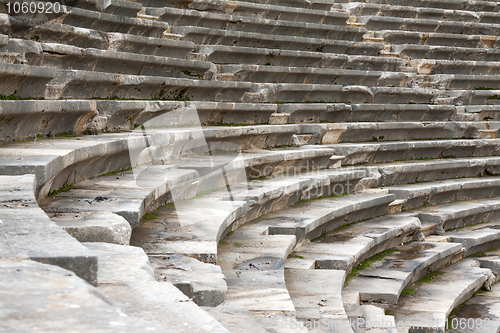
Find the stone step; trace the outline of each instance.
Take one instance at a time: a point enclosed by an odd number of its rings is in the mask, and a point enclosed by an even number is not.
[[[255,103],[267,102],[290,103],[333,103],[369,103],[380,104],[389,101],[393,104],[428,104],[455,105],[460,102],[464,105],[473,105],[496,104],[500,94],[499,90],[447,90],[443,87],[438,89],[428,88],[378,87],[354,86],[346,85],[346,86],[326,84],[272,83],[253,84],[252,91],[245,94],[241,101]],[[240,82],[232,82],[235,84]],[[242,82],[239,84],[247,84]]]
[[[491,250],[499,247],[500,243],[500,222],[493,221],[479,224],[479,225],[468,226],[445,233],[445,236],[449,238],[451,242],[462,244],[465,250],[464,256],[469,256]],[[498,271],[492,269],[494,274],[498,276]],[[489,268],[487,263],[481,267]],[[486,257],[484,261],[488,261],[489,257]]]
[[[137,227],[142,216],[148,212],[154,210],[160,206],[172,201],[172,197],[178,200],[192,197],[196,190],[198,175],[197,171],[191,170],[174,169],[170,166],[149,166],[147,173],[143,173],[139,181],[132,170],[119,175],[105,176],[80,182],[74,184],[72,190],[55,195],[46,201],[43,208],[46,212],[55,213],[103,212],[111,212],[121,216],[127,220],[132,228]]]
[[[129,222],[121,216],[110,212],[80,212],[76,213],[49,213],[48,215],[51,220],[80,242],[101,242],[125,245],[129,244],[132,231]]]
[[[468,201],[464,201],[427,207],[415,210],[423,224],[434,225],[434,234],[443,234],[443,230],[448,230],[470,225],[494,221],[498,219],[500,207],[500,200],[496,198]]]
[[[228,293],[223,305],[243,307],[255,315],[264,326],[268,328],[270,318],[278,318],[288,312],[290,317],[276,329],[276,319],[274,319],[273,331],[286,332],[285,328],[307,329],[307,322],[304,326],[294,322],[295,318],[299,319],[323,317],[327,319],[343,309],[340,297],[340,290],[346,273],[337,271],[341,274],[340,283],[336,284],[324,309],[317,311],[315,299],[324,295],[324,285],[315,291],[311,286],[305,296],[303,283],[309,283],[310,277],[328,273],[333,271],[318,273],[308,270],[302,270],[300,276],[284,268],[285,259],[303,237],[296,236],[297,232],[292,233],[285,231],[282,219],[296,215],[296,210],[307,213],[311,222],[309,225],[317,231],[335,228],[332,224],[335,214],[343,215],[339,224],[354,222],[376,214],[380,206],[384,207],[391,198],[360,195],[353,195],[350,202],[358,202],[355,206],[349,204],[344,198],[323,199],[297,205],[280,212],[267,214],[260,218],[247,223],[235,230],[220,241],[218,263],[222,268],[228,283]],[[345,318],[335,322],[345,328],[349,326]],[[327,227],[324,223],[325,217],[331,221]],[[297,225],[298,220],[294,219],[293,225]],[[319,298],[319,303],[326,298]],[[261,319],[267,317],[266,322]]]
[[[203,263],[195,259],[179,255],[165,255],[161,256],[149,256],[150,263],[155,273],[155,277],[158,282],[168,281],[181,291],[195,303],[200,306],[210,307],[214,307],[220,304],[224,299],[227,291],[227,287],[224,276],[219,266],[211,264]]]
[[[373,305],[345,304],[346,311],[349,317],[349,320],[353,328],[355,333],[370,333],[375,330],[382,333],[397,333],[394,317],[389,315],[385,315],[385,310],[381,307]],[[343,294],[349,294],[348,292]]]
[[[61,12],[58,20],[60,23],[69,25],[74,27],[78,27],[92,29],[109,32],[117,32],[129,34],[136,34],[141,36],[156,37],[161,38],[163,32],[169,28],[168,23],[140,18],[129,18],[124,16],[104,13],[99,13],[84,9],[65,6],[61,6]]]
[[[487,251],[478,253],[474,256],[479,263],[482,268],[487,268],[491,270],[497,277],[498,282],[498,276],[500,272],[500,254],[499,250],[494,248]],[[496,230],[497,221],[491,224]]]
[[[301,149],[288,148],[284,149],[262,150],[252,150],[230,154],[194,157],[192,156],[173,161],[172,164],[182,169],[190,169],[198,171],[201,177],[223,168],[228,179],[241,177],[236,175],[241,173],[244,179],[252,179],[273,176],[277,176],[286,174],[291,175],[314,170],[333,168],[336,164],[340,165],[341,156],[333,156],[333,149],[328,148],[324,149]],[[230,175],[234,172],[235,176]]]
[[[317,270],[285,268],[285,279],[287,287],[296,311],[296,315],[297,319],[302,320],[302,326],[310,330],[320,331],[347,332],[353,332],[350,322],[344,309],[341,294],[345,278],[345,271],[341,270]]]
[[[295,237],[291,235],[281,235],[267,236],[259,234],[253,227],[256,223],[251,223],[243,226],[234,233],[221,240],[218,250],[218,263],[221,267],[226,278],[228,289],[227,295],[223,305],[228,306],[245,308],[255,315],[259,313],[269,316],[288,313],[295,314],[295,309],[287,289],[285,281],[283,264],[288,254],[295,244]],[[260,322],[266,327],[266,322]]]
[[[189,78],[203,78],[210,79],[212,73],[207,73],[211,67],[210,62],[164,57],[166,56],[144,55],[127,52],[110,51],[91,48],[79,48],[79,47],[55,43],[41,43],[16,39],[10,39],[9,44],[4,49],[20,53],[22,57],[27,59],[26,64],[37,66],[41,66],[55,68],[62,70],[81,70],[135,75],[158,76]],[[28,53],[28,58],[24,55]]]
[[[347,279],[347,285],[344,289],[345,292],[358,293],[362,302],[370,302],[392,304],[397,304],[402,291],[409,285],[423,277],[429,273],[439,269],[461,259],[463,254],[462,244],[457,243],[410,242],[412,243],[397,246],[390,249],[383,257],[376,261],[369,263],[367,267],[356,272],[357,276]]]
[[[260,223],[262,230],[267,230],[268,235],[295,235],[298,243],[313,239],[329,231],[351,223],[378,216],[383,215],[387,207],[394,199],[393,195],[361,193],[335,198],[327,198],[320,200],[302,203],[281,211],[270,213],[265,216]]]
[[[238,151],[250,149],[263,149],[288,144],[292,136],[299,132],[299,125],[242,126],[236,127],[211,127],[203,129],[194,125],[190,128],[172,128],[167,126],[163,129],[150,129],[148,121],[143,123],[148,126],[147,130],[137,129],[133,133],[103,134],[95,136],[85,136],[74,138],[41,139],[34,142],[21,142],[5,143],[0,151],[2,158],[2,173],[14,175],[28,173],[36,174],[36,195],[39,200],[44,198],[49,192],[59,190],[65,183],[70,184],[118,170],[128,169],[131,165],[131,158],[136,159],[144,149],[156,150],[161,149],[171,149],[171,153],[162,155],[161,162],[167,164],[176,157],[196,151],[198,156],[209,151],[208,143],[214,149],[225,151]],[[159,126],[162,121],[162,117],[154,117],[151,122]],[[190,120],[190,116],[181,112],[175,115],[182,118],[182,114]],[[175,121],[179,124],[179,118],[169,119],[164,122]],[[168,136],[170,141],[161,141],[163,136]],[[136,169],[137,175],[144,170]],[[19,107],[24,106],[20,102]]]
[[[486,291],[480,290],[472,297],[453,311],[449,318],[448,328],[450,333],[488,333],[492,332],[497,333],[500,331],[500,318],[498,304],[500,295],[498,282],[491,287],[491,291]]]
[[[497,4],[496,0],[490,1],[477,1],[455,0],[416,0],[411,3],[412,7],[420,7],[432,9],[450,9],[454,10],[477,11],[482,11],[491,12],[500,11]],[[371,4],[380,4],[394,6],[408,6],[408,2],[403,0],[378,0],[374,1],[369,1],[370,5]],[[369,2],[365,0],[357,0],[353,2],[360,3],[364,3]],[[337,3],[348,3],[350,1],[342,0]]]
[[[382,16],[408,18],[419,19],[425,19],[447,21],[472,22],[481,23],[495,23],[499,20],[494,21],[500,14],[489,11],[480,11],[478,7],[458,10],[449,10],[442,8],[426,8],[403,5],[399,5],[375,3],[361,3],[357,2],[348,5],[344,5],[344,8],[350,11],[351,15],[362,16]]]
[[[7,29],[9,36],[23,39],[25,43],[29,41],[37,41],[43,43],[55,43],[69,45],[84,48],[93,48],[111,51],[136,53],[145,55],[162,56],[185,59],[195,46],[193,42],[174,40],[175,39],[150,37],[132,34],[113,32],[107,32],[79,27],[77,28],[70,25],[52,22],[35,25],[31,30],[23,29],[11,31]]]
[[[484,105],[482,106],[466,106],[465,108],[465,112],[470,113],[474,115],[476,119],[488,120],[492,120],[495,121],[500,118],[500,114],[499,113],[500,109],[500,105]]]
[[[127,314],[144,319],[160,327],[178,332],[216,332],[225,333],[229,332],[212,317],[200,308],[179,290],[167,281],[159,282],[155,280],[154,273],[147,256],[141,248],[105,243],[84,243],[84,245],[98,257],[98,288]]]
[[[250,103],[207,102],[199,101],[188,102],[174,101],[138,101],[134,100],[118,101],[98,100],[95,105],[100,116],[106,119],[105,130],[109,131],[124,130],[132,130],[141,125],[143,125],[154,118],[170,112],[174,113],[183,112],[182,110],[191,110],[194,119],[197,112],[197,118],[196,122],[202,125],[221,125],[225,124],[230,125],[254,125],[272,123],[272,117],[278,109],[278,104]]]
[[[99,12],[121,16],[135,17],[138,12],[142,9],[142,4],[125,1],[117,0],[102,0],[98,1],[90,0],[81,0],[73,4],[73,6],[79,8]],[[3,11],[1,12],[7,13],[7,11]]]
[[[375,33],[376,37],[383,38],[386,43],[395,45],[408,44],[420,45],[441,46],[451,47],[474,48],[497,49],[500,44],[499,38],[494,35],[492,36],[476,35],[472,34],[464,35],[449,33],[427,32],[403,31],[383,30]]]
[[[0,76],[3,82],[0,86],[0,95],[7,96],[15,96],[19,98],[43,98],[45,93],[46,85],[57,76],[57,72],[54,68],[50,68],[37,66],[22,65],[16,64],[0,63]]]
[[[360,142],[394,141],[417,140],[447,139],[476,138],[482,136],[481,130],[488,129],[494,129],[496,123],[492,122],[451,122],[387,122],[371,123],[363,122],[341,123],[319,124],[305,124],[301,125],[301,129],[302,133],[308,133],[317,135],[317,143],[328,144]]]
[[[312,10],[329,11],[332,6],[332,4],[325,1],[317,0],[319,1],[309,2],[302,0],[257,0],[248,2],[252,3],[266,5],[278,6],[295,8],[304,10]],[[163,7],[165,6],[178,8],[183,6],[183,2],[176,0],[170,0],[166,2],[162,0],[143,0],[139,1],[145,6],[150,7]],[[231,6],[235,6],[232,3]]]
[[[410,288],[414,289],[411,296],[401,296],[399,304],[393,311],[396,322],[408,322],[412,325],[405,326],[403,332],[443,332],[447,322],[447,317],[454,308],[471,297],[474,292],[478,290],[484,285],[490,285],[493,275],[489,269],[481,269],[475,260],[465,259],[446,268],[436,273],[430,283],[426,281],[419,282]]]
[[[277,110],[280,113],[285,113],[289,114],[288,123],[310,123],[326,121],[335,123],[352,122],[389,122],[399,121],[403,122],[416,121],[444,121],[453,120],[457,112],[457,107],[452,105],[399,104],[354,104],[332,103],[288,103],[278,105]]]
[[[176,100],[186,100],[239,101],[245,92],[251,90],[251,83],[237,82],[230,83],[224,82],[198,80],[152,76],[143,76],[103,73],[80,70],[59,70],[56,77],[46,86],[45,99],[92,98],[151,99],[158,98]]]
[[[71,184],[77,181],[96,176],[109,172],[130,167],[129,152],[129,147],[133,147],[142,143],[144,139],[138,135],[108,134],[104,134],[97,136],[86,136],[75,138],[60,138],[49,140],[38,140],[34,142],[18,142],[8,143],[1,149],[2,173],[13,175],[31,173],[36,175],[35,192],[38,200],[45,198],[49,192],[58,190],[66,183]]]
[[[240,46],[286,50],[307,51],[320,51],[326,53],[331,53],[355,55],[366,55],[377,56],[379,51],[383,48],[383,44],[377,43],[367,43],[339,40],[329,40],[316,38],[276,35],[268,35],[268,34],[226,30],[201,27],[172,27],[172,32],[183,36],[183,40],[187,41],[191,41],[197,44],[212,45],[222,45],[231,46],[236,44]]]
[[[434,181],[414,184],[390,186],[385,189],[390,193],[395,195],[397,199],[404,199],[403,209],[411,209],[423,206],[427,206],[440,204],[457,201],[494,197],[499,196],[498,186],[500,182],[500,178],[494,177],[482,177],[480,178],[465,178],[454,180]]]
[[[142,5],[139,3],[126,1],[116,0],[107,0],[105,1],[96,1],[99,10],[105,13],[123,16],[135,17],[142,9]]]
[[[97,115],[95,104],[91,101],[75,100],[54,101],[36,100],[1,100],[0,105],[2,110],[0,117],[2,125],[0,125],[0,141],[4,142],[28,140],[32,140],[38,137],[54,136],[66,134],[75,135],[81,135],[82,133],[91,129],[91,124]]]
[[[417,68],[419,74],[463,74],[470,75],[468,74],[481,75],[497,75],[500,71],[500,63],[491,61],[486,62],[482,61],[449,60],[415,60],[410,62],[413,67]]]
[[[463,159],[459,158],[451,159],[439,159],[427,161],[418,161],[398,162],[383,164],[376,166],[359,166],[354,168],[367,171],[367,177],[373,179],[369,183],[371,187],[382,186],[405,184],[457,178],[466,178],[475,177],[482,174],[497,175],[497,165],[500,161],[499,157],[485,157],[481,158],[469,158]]]
[[[390,30],[399,30],[423,32],[449,33],[454,34],[481,35],[495,36],[499,33],[500,25],[488,23],[479,23],[459,21],[459,22],[435,20],[431,19],[418,19],[394,17],[374,16],[358,16],[358,22],[362,23],[366,23],[366,29],[371,31]]]
[[[418,240],[422,237],[420,231],[420,221],[412,214],[403,213],[374,218],[364,222],[359,222],[325,234],[295,249],[285,263],[285,268],[310,269],[326,269],[343,270],[350,274],[352,269],[364,260],[380,252],[409,241]]]
[[[175,1],[141,1],[151,7],[166,7],[188,9],[216,13],[223,13],[233,15],[285,21],[325,24],[332,25],[344,25],[349,16],[348,12],[340,11],[332,11],[300,8],[260,3],[239,1],[235,3],[225,0],[221,0],[213,1],[209,4],[200,0],[191,2],[188,4],[181,1],[173,0]]]
[[[219,65],[220,79],[230,81],[244,81],[266,83],[266,82],[285,83],[333,84],[342,85],[383,86],[401,86],[407,81],[412,79],[406,74],[375,71],[367,71],[343,69],[334,69],[303,67],[271,66],[252,65]]]
[[[188,9],[183,9],[164,7],[160,8],[149,9],[147,12],[151,15],[157,16],[161,21],[168,22],[172,27],[189,26],[193,26],[227,30],[278,35],[300,36],[303,37],[347,40],[354,41],[360,41],[366,30],[357,28],[335,25],[286,21],[282,20],[268,19],[253,17],[213,13]]]
[[[242,307],[238,307],[224,306],[222,305],[217,307],[205,308],[205,310],[220,323],[230,332],[253,333],[268,333],[265,327],[259,322],[255,316],[251,314],[248,310]]]
[[[389,142],[371,143],[350,143],[330,145],[323,145],[319,147],[332,147],[337,155],[341,155],[346,157],[342,160],[342,165],[353,165],[361,163],[382,163],[395,161],[437,158],[457,158],[468,157],[495,156],[500,149],[500,140],[496,139],[457,139],[453,140],[432,140],[426,141],[422,140],[414,141]],[[415,188],[409,185],[409,190]]]
[[[449,47],[444,46],[422,45],[417,45],[407,44],[405,45],[396,45],[392,46],[392,49],[399,54],[402,59],[425,59],[448,60],[461,60],[484,61],[500,61],[500,51],[496,49],[482,48]]]
[[[0,235],[0,245],[2,262],[12,262],[29,259],[43,263],[55,265],[74,272],[79,277],[94,285],[97,281],[97,257],[52,221],[48,217],[37,204],[34,193],[35,185],[35,176],[31,174],[26,174],[22,176],[1,176],[0,181],[1,212]],[[36,271],[42,267],[30,264],[25,267],[29,272],[32,268]],[[54,270],[60,274],[62,270]],[[4,273],[10,270],[6,268]]]
[[[131,241],[133,245],[141,246],[150,255],[159,255],[174,253],[190,256],[205,262],[215,263],[217,259],[217,242],[225,235],[235,230],[241,225],[271,211],[279,210],[303,200],[309,200],[319,197],[352,192],[357,182],[363,177],[365,173],[330,170],[325,170],[298,175],[260,180],[255,180],[225,189],[206,194],[196,199],[182,202],[176,202],[174,206],[161,208],[155,212],[157,216],[140,224],[133,234]]]
[[[53,265],[45,264],[29,260],[1,260],[0,264],[1,288],[3,296],[0,305],[0,330],[5,331],[33,331],[37,330],[58,331],[64,331],[70,327],[75,330],[84,331],[117,332],[166,332],[171,330],[164,329],[150,321],[127,315],[118,308],[112,305],[104,294],[78,277],[72,272]]]
[[[198,45],[197,51],[206,56],[207,61],[213,62],[217,64],[249,64],[275,66],[308,67],[343,69],[349,68],[355,70],[371,70],[394,71],[400,71],[405,62],[401,59],[381,59],[377,56],[351,55],[336,53],[329,53],[293,50],[280,50],[269,48],[257,47],[245,47],[233,45]]]

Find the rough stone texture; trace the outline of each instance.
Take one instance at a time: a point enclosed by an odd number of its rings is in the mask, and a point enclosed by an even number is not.
[[[107,212],[80,212],[76,213],[52,213],[48,214],[50,219],[76,239],[81,242],[101,242],[125,245],[129,244],[132,231],[129,222],[122,217],[113,213]]]
[[[334,321],[340,331],[342,327],[344,332],[352,332],[342,301],[341,293],[345,277],[345,271],[339,270],[323,270],[317,271],[305,269],[285,269],[285,279],[293,302],[296,310],[297,319],[319,321],[323,320],[333,325]],[[303,327],[307,327],[306,322]]]
[[[475,291],[479,289],[493,276],[490,270],[479,268],[477,262],[473,260],[464,260],[441,270],[444,274],[440,276],[431,283],[421,285],[412,296],[401,296],[401,302],[396,311],[395,316],[396,322],[401,321],[409,321],[414,323],[409,329],[410,333],[431,332],[444,332],[444,328],[449,314],[453,309],[471,296]]]
[[[147,211],[152,210],[175,198],[180,200],[193,195],[189,189],[196,180],[198,175],[194,170],[178,170],[171,167],[151,166],[148,170],[136,178],[133,171],[129,171],[119,175],[101,177],[92,180],[88,180],[75,184],[76,188],[70,192],[66,192],[55,195],[44,207],[47,212],[56,213],[81,212],[89,211],[96,212],[111,212],[123,216],[133,229],[138,225],[141,218]]]
[[[0,230],[2,237],[0,238],[1,256],[4,260],[11,260],[30,259],[40,262],[59,266],[72,271],[77,275],[92,284],[97,284],[97,258],[77,241],[53,222],[49,218],[39,207],[33,194],[35,181],[34,175],[26,175],[24,176],[2,176],[0,180],[1,184],[1,202],[0,213],[1,217]]]
[[[487,222],[498,219],[500,204],[498,199],[483,199],[483,200],[459,202],[435,206],[431,206],[417,210],[418,216],[423,223],[431,224],[435,225],[435,234],[442,234],[443,230],[447,230],[469,225]]]
[[[155,277],[157,281],[169,281],[199,306],[214,307],[222,303],[226,295],[227,287],[224,276],[219,266],[211,264],[203,263],[195,259],[178,255],[169,255],[165,256],[150,256],[149,260],[155,272]]]
[[[98,288],[121,308],[124,312],[144,319],[166,329],[176,332],[228,332],[214,319],[190,300],[169,282],[157,282],[154,277],[154,273],[147,256],[141,248],[121,245],[102,243],[85,243],[85,245],[98,256],[99,269],[98,280]]]
[[[397,304],[401,292],[409,285],[431,272],[447,265],[462,251],[462,245],[458,243],[428,243],[414,242],[410,244],[404,245],[393,248],[396,251],[386,256],[381,260],[371,264],[368,268],[361,270],[359,276],[353,278],[348,281],[348,285],[343,289],[347,292],[359,292],[361,301],[393,304]]]
[[[394,194],[397,198],[406,200],[403,207],[407,209],[415,208],[424,205],[434,205],[449,202],[483,198],[494,197],[498,195],[497,190],[497,185],[498,179],[494,177],[482,177],[477,178],[428,182],[420,184],[413,184],[392,186],[387,188],[388,192]]]
[[[479,252],[489,251],[496,248],[500,245],[499,224],[495,222],[490,223],[482,223],[476,226],[464,227],[464,228],[446,233],[452,243],[453,242],[462,243],[465,249],[464,255],[467,256],[473,255]],[[494,274],[498,275],[498,269],[492,269]],[[493,261],[488,265],[494,265],[494,261]],[[486,265],[482,267],[489,268]]]
[[[103,293],[76,276],[71,272],[61,268],[28,260],[9,260],[0,262],[0,276],[2,295],[2,302],[0,302],[0,330],[5,331],[65,331],[70,329],[76,332],[87,332],[91,331],[110,332],[174,332],[165,330],[153,323],[137,318],[128,316],[112,304]]]
[[[286,261],[286,267],[292,268],[341,269],[350,272],[352,268],[365,259],[382,251],[412,240],[418,240],[421,238],[420,229],[420,222],[417,218],[410,214],[396,214],[372,219],[365,222],[359,222],[341,229],[325,234],[317,240],[307,243],[296,249],[291,257]]]
[[[205,262],[216,263],[216,252],[217,242],[226,234],[234,230],[242,224],[271,211],[282,209],[301,200],[308,200],[322,196],[353,192],[356,184],[365,173],[330,170],[322,170],[308,174],[264,180],[258,180],[233,186],[205,195],[198,199],[181,202],[176,202],[174,206],[163,208],[157,211],[158,217],[140,224],[132,238],[132,244],[143,247],[148,254],[164,254],[175,253],[190,256]],[[386,195],[386,200],[374,201],[373,205],[382,204],[391,200],[391,196]]]

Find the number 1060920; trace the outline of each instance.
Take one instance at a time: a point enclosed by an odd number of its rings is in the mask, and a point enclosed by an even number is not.
[[[17,1],[15,2],[6,2],[5,5],[8,14],[40,14],[44,13],[47,14],[56,13],[60,13],[62,9],[60,3],[56,2],[52,3],[53,2],[23,2]]]

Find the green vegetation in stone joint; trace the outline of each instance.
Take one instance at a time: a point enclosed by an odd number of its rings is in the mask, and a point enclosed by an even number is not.
[[[372,264],[379,261],[383,260],[385,257],[390,255],[393,253],[399,251],[395,249],[390,249],[383,251],[371,257],[366,259],[362,262],[352,269],[351,273],[348,275],[348,279],[359,275],[359,271],[366,269]]]
[[[61,187],[61,188],[51,191],[47,194],[47,198],[49,198],[63,192],[68,192],[74,188],[73,186],[67,183],[64,183]]]

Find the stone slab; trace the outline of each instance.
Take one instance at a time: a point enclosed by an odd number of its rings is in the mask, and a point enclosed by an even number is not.
[[[1,211],[1,219],[0,228],[2,236],[0,248],[2,248],[1,255],[5,260],[31,259],[39,262],[56,265],[72,271],[77,275],[92,284],[96,284],[97,272],[97,258],[77,241],[53,222],[49,218],[39,207],[34,196],[35,175],[25,175],[23,176],[2,176],[1,182],[3,195]]]
[[[110,332],[174,332],[161,328],[155,324],[132,316],[128,316],[117,307],[113,305],[103,293],[76,276],[71,272],[56,266],[34,262],[29,260],[9,260],[0,262],[0,272],[2,284],[1,320],[0,329],[4,331],[32,331],[36,330],[53,331],[63,331],[70,328],[76,332],[87,332],[91,331]]]

